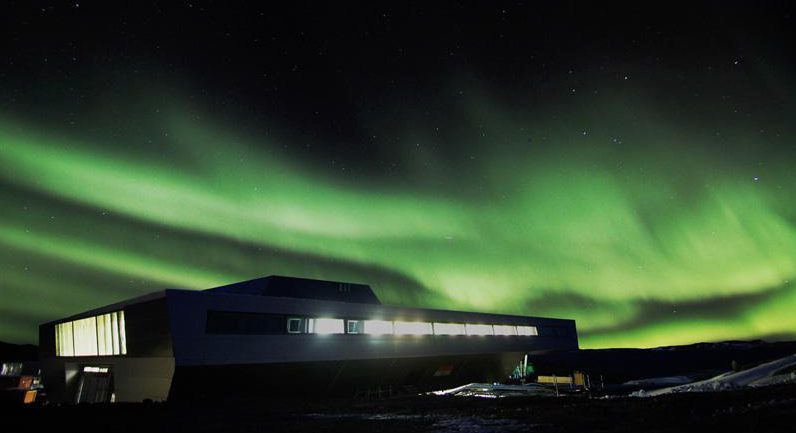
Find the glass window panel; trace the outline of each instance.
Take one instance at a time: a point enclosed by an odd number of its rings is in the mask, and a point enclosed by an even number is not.
[[[73,331],[73,324],[74,323],[70,322],[59,324],[60,329],[61,339],[61,346],[62,352],[60,356],[74,356]]]
[[[433,335],[433,330],[431,322],[417,322],[395,321],[394,324],[394,331],[396,335]]]
[[[112,338],[112,354],[119,354],[119,338],[118,319],[117,315],[114,311],[114,313],[110,313],[111,322]]]
[[[517,328],[518,335],[525,336],[534,336],[538,335],[537,327],[533,326],[519,326],[519,325],[515,328]]]
[[[55,352],[56,356],[62,356],[62,351],[60,342],[61,332],[61,325],[56,323],[54,331],[55,335]]]
[[[363,333],[373,335],[382,335],[393,334],[394,330],[392,321],[378,320],[364,320],[363,323]]]
[[[102,356],[126,354],[126,337],[123,311],[106,314],[58,324],[55,325],[55,344],[56,356]]]
[[[111,356],[113,353],[113,345],[112,338],[113,340],[112,330],[111,315],[105,313],[103,323],[104,321],[104,327],[106,354]]]
[[[323,334],[342,334],[345,332],[344,321],[343,319],[319,318],[312,319],[309,319],[308,328],[308,333]]]
[[[362,333],[362,321],[358,320],[347,320],[346,323],[347,329],[347,333],[350,334],[358,334]]]
[[[99,355],[108,355],[106,341],[105,324],[104,326],[105,319],[105,315],[101,315],[96,317],[97,323],[97,330],[98,352]]]
[[[433,323],[434,335],[465,335],[465,325],[460,323]]]
[[[73,322],[74,340],[74,356],[98,356],[98,350],[96,326],[96,316],[83,319],[77,320]]]
[[[488,335],[494,335],[494,331],[492,325],[476,324],[466,324],[466,329],[467,335],[479,336]]]
[[[120,348],[120,354],[125,355],[127,354],[126,341],[126,330],[125,315],[123,310],[119,312],[119,328],[120,340],[119,344]]]
[[[288,318],[287,327],[287,332],[290,333],[302,333],[302,319],[300,318]]]
[[[510,325],[493,325],[494,331],[494,335],[517,335],[517,330],[516,326]]]

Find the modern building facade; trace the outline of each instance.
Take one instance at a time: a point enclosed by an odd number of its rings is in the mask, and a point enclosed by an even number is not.
[[[40,325],[40,351],[45,384],[50,400],[69,402],[129,401],[206,398],[251,395],[262,397],[310,396],[352,396],[376,387],[395,391],[438,389],[475,381],[497,381],[505,379],[526,355],[545,351],[578,349],[577,333],[574,320],[383,306],[368,285],[272,276],[201,291],[169,289]]]

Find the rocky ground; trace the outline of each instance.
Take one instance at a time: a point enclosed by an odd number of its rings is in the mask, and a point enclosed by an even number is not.
[[[226,401],[222,403],[191,404],[151,403],[82,406],[6,407],[2,430],[7,432],[76,429],[83,432],[277,432],[402,432],[631,432],[793,432],[796,424],[796,386],[788,385],[749,390],[668,395],[652,398],[606,398],[582,396],[544,397],[518,397],[494,399],[428,396],[403,397],[374,401],[330,400],[318,401]]]

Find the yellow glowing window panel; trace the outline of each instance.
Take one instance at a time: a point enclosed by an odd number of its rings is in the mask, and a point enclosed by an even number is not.
[[[492,325],[478,324],[466,324],[466,331],[467,335],[477,336],[494,335],[494,331]]]
[[[23,399],[23,404],[31,404],[35,402],[37,394],[37,390],[29,390],[25,392]]]
[[[73,322],[74,342],[74,356],[98,356],[98,349],[96,325],[96,316],[83,319],[77,320]]]
[[[460,323],[434,323],[433,325],[434,335],[466,335],[465,325]]]
[[[97,328],[98,352],[101,356],[126,354],[126,340],[124,318],[124,312],[122,311],[97,316]]]
[[[112,338],[109,315],[105,315],[101,315],[97,317],[97,329],[98,351],[99,355],[113,355],[111,338]]]
[[[57,324],[55,329],[56,337],[56,356],[74,356],[73,331],[73,322],[67,322],[65,323]]]
[[[118,312],[119,318],[119,325],[120,331],[119,335],[120,341],[119,339],[120,353],[122,355],[127,355],[126,342],[126,327],[124,311],[123,310]]]
[[[118,321],[118,317],[116,312],[110,314],[111,322],[112,340],[111,338],[112,344],[112,353],[116,354],[119,353],[119,336]]]
[[[493,325],[494,331],[494,335],[513,336],[518,335],[516,326],[510,325]]]
[[[416,322],[398,321],[394,321],[394,333],[397,335],[433,335],[433,330],[432,323],[428,322]]]
[[[98,356],[123,355],[127,354],[126,345],[126,329],[123,311],[119,311],[58,324],[55,327],[55,342],[56,356]]]
[[[54,328],[55,332],[55,352],[56,356],[61,356],[62,349],[61,342],[61,336],[59,330],[60,324],[56,324]]]
[[[311,333],[328,335],[331,334],[341,334],[345,333],[344,319],[320,318],[315,318],[313,319],[309,319],[308,324],[308,332]]]
[[[384,335],[393,334],[394,330],[393,323],[392,321],[380,320],[364,320],[363,323],[363,333],[373,335]]]
[[[61,325],[62,335],[62,342],[63,352],[64,356],[74,356],[74,342],[73,323],[69,322]]]
[[[534,326],[521,326],[519,325],[515,328],[517,328],[518,335],[523,336],[537,336],[538,334],[537,328]]]

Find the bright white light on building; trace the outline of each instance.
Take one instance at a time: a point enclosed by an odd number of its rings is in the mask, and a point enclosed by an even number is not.
[[[493,325],[494,331],[494,335],[498,335],[513,336],[517,335],[517,328],[512,325]]]
[[[490,335],[494,335],[494,331],[492,325],[476,324],[466,324],[466,331],[467,335],[478,336]]]
[[[345,333],[344,320],[342,319],[322,318],[316,318],[312,319],[309,319],[308,326],[308,332],[318,334],[341,334]]]
[[[465,325],[458,323],[433,323],[434,335],[465,335]]]
[[[365,320],[363,324],[363,333],[373,335],[382,335],[393,334],[394,330],[392,321],[380,320]]]
[[[519,325],[515,328],[517,328],[518,335],[525,336],[534,336],[538,335],[537,328],[534,326],[519,326]]]
[[[395,321],[394,324],[395,335],[433,335],[433,330],[431,322],[415,322]]]

